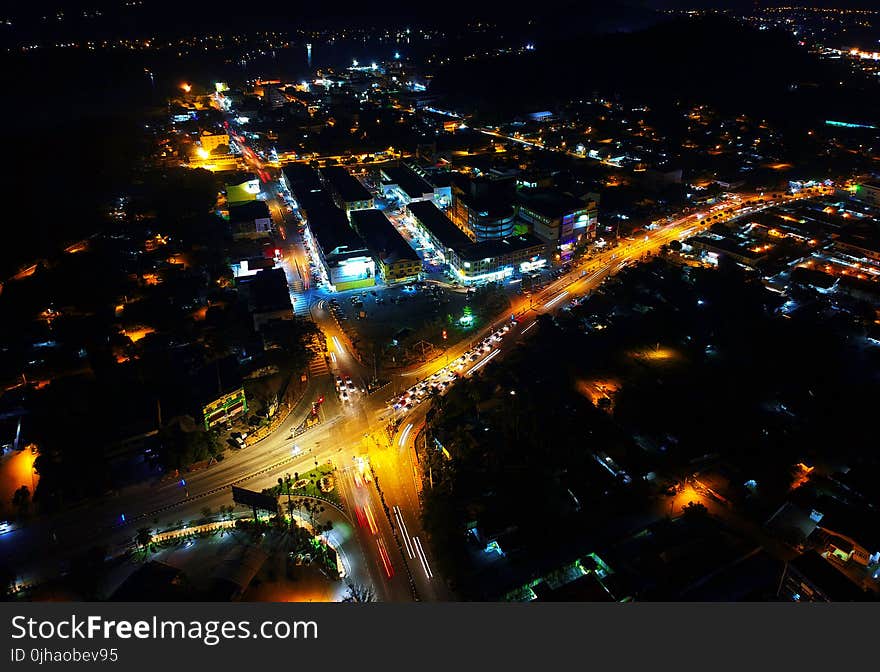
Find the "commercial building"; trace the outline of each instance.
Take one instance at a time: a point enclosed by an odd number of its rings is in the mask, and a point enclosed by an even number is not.
[[[382,211],[375,209],[353,211],[351,215],[352,226],[362,238],[373,255],[381,278],[386,284],[417,279],[422,269],[422,264],[420,258],[388,219]]]
[[[247,296],[249,308],[253,319],[255,329],[259,331],[263,325],[274,320],[292,320],[294,316],[289,289],[283,268],[271,268],[260,271],[251,277],[238,277]]]
[[[507,194],[502,193],[503,184],[496,184],[487,179],[474,179],[462,184],[453,184],[452,189],[453,198],[450,213],[451,220],[470,237],[478,241],[506,238],[514,233],[515,225],[515,209]]]
[[[445,261],[449,263],[454,249],[464,248],[474,241],[458,228],[432,201],[416,201],[408,204],[406,209],[423,236],[428,240],[435,249],[441,253]]]
[[[322,190],[323,186],[316,170],[308,165],[300,163],[291,163],[283,167],[281,173],[281,180],[288,191],[295,196],[299,193]]]
[[[351,227],[345,212],[338,207],[310,207],[308,214],[308,225],[305,230],[304,238],[314,260],[319,263],[323,280],[327,283],[332,291],[342,291],[375,285],[376,265],[365,243]]]
[[[786,564],[779,590],[779,597],[792,601],[813,602],[844,602],[867,601],[869,595],[815,551],[810,550]]]
[[[229,206],[229,219],[232,232],[234,238],[260,238],[272,230],[272,221],[268,206],[265,201],[255,200]]]
[[[855,198],[868,204],[874,207],[880,207],[880,182],[872,181],[868,181],[855,186],[854,196]]]
[[[233,355],[207,364],[190,376],[189,383],[189,392],[201,413],[205,428],[209,429],[218,424],[227,422],[242,414],[247,412],[247,403],[237,362]]]
[[[514,236],[499,240],[491,240],[474,243],[452,251],[451,270],[462,283],[470,283],[499,281],[511,277],[516,273],[530,272],[546,264],[546,244],[534,236],[527,234],[519,236]]]
[[[685,242],[685,248],[691,248],[702,252],[710,259],[717,263],[719,257],[724,256],[747,267],[757,269],[768,258],[764,252],[756,252],[739,244],[728,238],[711,234],[705,235],[692,237]]]
[[[321,169],[320,173],[321,179],[338,207],[342,209],[347,215],[356,210],[369,209],[374,207],[373,197],[365,187],[342,166],[331,166]]]
[[[210,154],[218,147],[225,146],[227,152],[228,152],[230,141],[228,135],[224,133],[212,134],[208,132],[203,132],[200,136],[199,140],[202,148],[203,149]]]
[[[420,175],[407,165],[383,167],[380,171],[382,182],[382,192],[387,197],[393,197],[405,205],[411,202],[434,200],[435,196],[435,188]]]
[[[834,238],[833,246],[836,251],[853,260],[860,262],[880,263],[880,236],[872,220],[867,220],[849,225]]]
[[[257,195],[260,193],[260,184],[258,176],[252,173],[244,172],[236,172],[225,176],[224,181],[226,195],[228,204],[232,205],[256,200]]]
[[[596,235],[598,216],[598,194],[589,194],[584,200],[555,190],[545,189],[522,189],[517,193],[518,213],[519,219],[526,223],[535,236],[552,245],[558,250],[562,260],[569,258],[578,244],[594,239]]]

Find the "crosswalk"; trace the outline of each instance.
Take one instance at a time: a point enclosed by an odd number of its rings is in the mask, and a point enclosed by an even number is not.
[[[309,299],[307,295],[301,293],[302,289],[299,294],[295,289],[291,288],[291,300],[293,307],[294,315],[306,317],[309,316]]]
[[[323,354],[319,353],[314,356],[309,363],[309,372],[311,377],[329,374],[331,372]]]

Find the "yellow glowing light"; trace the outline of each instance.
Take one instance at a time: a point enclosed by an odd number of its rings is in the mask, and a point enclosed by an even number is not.
[[[196,151],[197,155],[202,159],[207,159],[209,156],[209,152],[205,149],[203,147],[199,147]]]
[[[184,82],[181,86],[180,88],[186,93],[187,93],[191,92],[192,88],[191,84]]]
[[[131,342],[136,342],[148,335],[156,332],[153,328],[146,326],[136,327],[127,330],[123,330],[123,334],[133,341]]]

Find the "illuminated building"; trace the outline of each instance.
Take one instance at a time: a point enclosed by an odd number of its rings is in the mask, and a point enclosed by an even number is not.
[[[422,269],[422,264],[419,257],[384,214],[381,210],[370,209],[351,212],[351,221],[354,228],[363,239],[374,257],[381,278],[386,284],[417,279]]]
[[[219,146],[226,146],[226,153],[228,153],[229,144],[230,140],[228,134],[212,134],[207,132],[203,132],[199,139],[202,148],[210,154]]]
[[[266,82],[263,87],[263,100],[266,105],[272,109],[277,109],[283,107],[288,102],[286,96],[281,91],[276,83],[270,83]]]
[[[695,236],[686,241],[685,246],[701,252],[716,263],[720,256],[725,256],[734,261],[750,268],[758,268],[768,257],[763,251],[756,252],[724,237],[707,234],[702,236]]]
[[[542,189],[538,190],[525,189],[518,191],[517,198],[519,208],[518,215],[520,220],[526,222],[534,235],[544,241],[553,245],[558,249],[563,260],[569,258],[578,244],[594,239],[596,235],[598,212],[598,194],[589,194],[585,200],[552,190]]]
[[[532,235],[510,237],[500,240],[489,240],[471,244],[462,248],[453,250],[450,266],[455,275],[462,283],[471,283],[500,281],[516,274],[534,270],[545,265],[545,243]]]
[[[514,233],[515,223],[515,209],[505,197],[500,194],[500,186],[492,184],[488,179],[469,180],[468,185],[454,184],[452,190],[453,197],[449,216],[453,222],[470,237],[478,241],[506,238]]]
[[[323,273],[332,291],[340,291],[375,286],[376,265],[365,244],[351,227],[345,213],[337,207],[319,207],[308,209],[308,225],[305,231],[306,243],[322,266]]]
[[[431,201],[416,201],[407,205],[406,209],[421,233],[443,256],[447,264],[452,254],[452,250],[469,246],[473,241],[463,232]]]
[[[206,430],[224,422],[225,423],[247,412],[248,408],[236,357],[228,356],[205,365],[190,375],[187,388],[195,405],[200,411]]]
[[[225,188],[228,204],[232,205],[249,201],[254,201],[260,192],[260,184],[258,176],[252,173],[238,172],[230,175],[225,178]]]
[[[234,391],[224,395],[213,401],[203,407],[203,417],[206,429],[209,429],[218,424],[227,422],[242,414],[247,412],[247,404],[243,388],[240,387]]]
[[[435,188],[407,165],[398,166],[387,167],[381,168],[382,190],[384,195],[393,197],[405,205],[411,202],[433,200],[435,196]]]
[[[855,186],[854,197],[855,198],[875,207],[880,207],[880,182],[865,182]]]
[[[842,572],[837,569],[813,549],[786,563],[778,594],[783,599],[800,602],[847,602],[868,601],[868,594],[863,591]]]
[[[421,201],[408,204],[407,209],[420,231],[443,256],[451,272],[463,283],[476,283],[502,280],[515,274],[531,271],[546,264],[546,243],[531,235],[513,236],[504,239],[473,242],[432,202]]]

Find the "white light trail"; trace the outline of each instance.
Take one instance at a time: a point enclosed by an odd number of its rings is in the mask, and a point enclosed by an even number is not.
[[[398,525],[401,530],[405,546],[409,559],[414,559],[414,552],[411,544],[409,538],[408,530],[407,529],[401,513],[399,507],[395,505],[393,508]]]
[[[340,354],[344,354],[344,350],[337,337],[335,335],[331,337],[335,347]]]
[[[468,371],[468,375],[472,374],[481,368],[485,365],[494,357],[502,351],[496,349],[491,353],[484,359],[478,363]]]
[[[413,427],[413,423],[409,423],[405,428],[400,437],[399,442],[399,446],[405,446],[409,435]]]
[[[544,305],[544,308],[547,309],[551,307],[567,296],[570,293],[567,291],[565,291],[549,301]]]
[[[419,538],[416,535],[413,539],[415,548],[427,577],[430,579],[433,578],[433,574],[430,568]]]
[[[531,323],[523,329],[521,333],[524,334],[534,327],[537,323],[538,322],[534,321]]]

